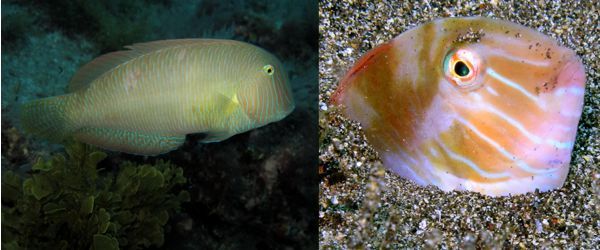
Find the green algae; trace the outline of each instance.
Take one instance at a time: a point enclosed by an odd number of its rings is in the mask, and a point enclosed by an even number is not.
[[[114,171],[98,168],[98,164],[106,158],[106,154],[84,144],[74,143],[66,146],[67,155],[57,154],[47,160],[38,160],[32,168],[30,176],[23,178],[11,171],[7,171],[2,174],[2,244],[8,249],[117,249],[121,248],[134,249],[153,246],[160,247],[164,241],[164,227],[172,214],[179,211],[182,202],[190,201],[188,191],[177,191],[177,186],[187,183],[182,169],[167,162],[158,160],[154,165],[138,165],[125,161]]]

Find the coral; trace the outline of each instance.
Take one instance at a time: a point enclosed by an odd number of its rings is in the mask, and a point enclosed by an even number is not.
[[[185,190],[174,194],[173,190],[176,186],[186,183],[182,169],[164,161],[159,161],[154,165],[146,165],[137,166],[126,161],[113,171],[96,167],[107,155],[81,143],[73,143],[66,146],[67,157],[61,154],[54,155],[50,160],[40,160],[32,167],[31,176],[23,179],[12,171],[5,171],[2,176],[2,243],[8,249],[116,249],[120,248],[134,249],[153,246],[161,247],[164,240],[164,226],[172,214],[179,211],[181,202],[189,201],[189,195]]]

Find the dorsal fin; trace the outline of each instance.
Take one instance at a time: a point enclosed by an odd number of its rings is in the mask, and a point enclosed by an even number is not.
[[[225,40],[207,39],[174,39],[172,40],[164,40],[141,43],[126,46],[124,47],[130,50],[125,50],[108,53],[96,58],[79,69],[70,80],[69,87],[69,91],[74,92],[78,90],[87,88],[88,85],[100,76],[121,64],[145,54],[148,54],[158,50],[170,47],[193,44],[196,43],[221,43]]]

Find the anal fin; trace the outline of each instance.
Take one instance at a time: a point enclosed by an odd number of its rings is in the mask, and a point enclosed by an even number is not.
[[[123,152],[132,154],[145,155],[156,155],[166,153],[176,149],[184,143],[185,139],[185,135],[164,135],[151,133],[137,132],[117,129],[105,128],[84,128],[75,132],[74,136],[76,140],[110,150]]]

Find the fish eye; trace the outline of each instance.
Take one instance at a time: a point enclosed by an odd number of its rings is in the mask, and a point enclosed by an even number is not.
[[[263,70],[266,74],[270,76],[274,74],[274,70],[275,71],[273,66],[271,65],[265,65],[263,68]]]
[[[454,65],[454,73],[459,76],[462,77],[463,77],[467,76],[470,72],[470,70],[468,66],[462,61],[456,61]]]
[[[466,88],[476,85],[476,77],[478,73],[480,67],[481,61],[476,53],[472,51],[465,49],[457,49],[449,52],[444,60],[443,66],[446,78],[457,87]]]

